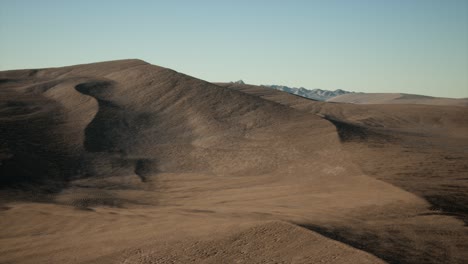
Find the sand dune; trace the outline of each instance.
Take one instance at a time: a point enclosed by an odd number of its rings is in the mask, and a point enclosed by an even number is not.
[[[426,199],[431,205],[429,215],[451,215],[468,223],[468,196],[466,191],[468,187],[468,180],[465,176],[468,172],[466,165],[468,161],[468,108],[457,106],[402,105],[361,105],[319,102],[265,88],[260,86],[220,83],[219,85],[286,105],[301,111],[317,114],[329,120],[335,124],[344,150],[350,154],[350,158],[368,175],[392,184]],[[360,219],[361,225],[359,232],[349,227],[349,223],[340,228],[334,227],[325,228],[313,226],[315,230],[359,247],[364,247],[380,256],[388,256],[389,252],[393,252],[388,260],[399,263],[427,263],[435,261],[417,255],[411,248],[416,244],[427,247],[432,241],[466,237],[466,230],[460,230],[460,235],[453,232],[445,233],[444,238],[436,238],[436,233],[443,233],[445,223],[435,227],[430,221],[405,220],[401,222],[395,218],[389,222],[383,221],[379,224],[369,218],[369,213],[364,210],[361,216],[358,212],[355,217]],[[413,226],[406,230],[387,230],[390,222]],[[431,230],[432,234],[415,238],[411,234],[417,230]],[[445,249],[430,247],[432,252],[438,251],[437,255],[444,254]],[[362,235],[376,238],[363,240]],[[439,262],[457,262],[440,259]],[[468,249],[464,243],[463,250]]]
[[[327,100],[329,102],[353,103],[356,104],[414,104],[437,105],[445,105],[464,106],[468,106],[468,99],[458,99],[446,98],[434,97],[418,95],[398,93],[351,93],[338,96],[332,98]]]
[[[212,263],[228,262],[249,263],[385,263],[462,263],[468,251],[464,223],[466,188],[464,175],[466,157],[466,108],[425,106],[365,106],[318,102],[255,86],[210,83],[138,60],[125,60],[57,68],[0,72],[0,105],[1,211],[0,224],[5,227],[0,232],[0,262],[13,263]],[[432,169],[438,169],[429,180],[424,176]],[[412,151],[409,159],[401,155],[401,151]],[[438,147],[423,145],[422,137],[433,144]],[[455,188],[446,187],[460,177]],[[390,157],[402,163],[387,162]]]

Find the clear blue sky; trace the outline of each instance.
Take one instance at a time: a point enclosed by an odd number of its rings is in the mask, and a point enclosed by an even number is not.
[[[281,84],[298,87],[330,89],[342,89],[366,92],[401,92],[450,97],[468,97],[468,0],[344,0],[340,1],[326,0],[255,1],[191,0],[144,1],[30,0],[0,0],[0,70],[57,66],[129,58],[137,58],[209,81],[234,81],[240,79],[253,84]]]

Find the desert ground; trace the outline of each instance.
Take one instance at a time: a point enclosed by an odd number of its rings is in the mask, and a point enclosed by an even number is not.
[[[211,83],[139,60],[121,60],[56,68],[6,71],[0,72],[0,248],[0,263],[466,263],[468,254],[468,106],[452,98],[440,105],[423,102],[360,104],[316,101],[259,86],[229,83]]]
[[[394,93],[350,93],[337,96],[326,101],[331,102],[352,103],[359,104],[413,104],[436,105],[445,105],[468,106],[468,98],[457,99],[449,98],[445,98],[426,96],[410,94]]]

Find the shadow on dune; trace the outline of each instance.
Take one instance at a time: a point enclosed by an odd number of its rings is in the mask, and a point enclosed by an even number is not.
[[[72,180],[135,174],[142,182],[146,182],[148,178],[156,169],[156,160],[142,156],[131,157],[127,152],[138,139],[138,130],[150,123],[149,114],[132,112],[107,99],[112,95],[113,82],[105,81],[93,81],[76,85],[75,89],[79,92],[97,99],[99,108],[97,113],[85,129],[82,146],[71,146],[67,136],[70,131],[67,130],[66,109],[59,103],[33,91],[22,93],[5,88],[0,95],[0,189],[8,192],[8,200],[46,201],[50,202],[54,195],[69,187]],[[107,201],[100,201],[85,200],[84,204],[114,204],[111,196]],[[133,186],[120,186],[124,189],[131,189]]]
[[[389,135],[385,135],[374,131],[368,128],[330,117],[326,116],[324,118],[332,123],[336,127],[337,131],[339,137],[341,142],[347,142],[352,141],[363,142],[373,140],[371,141],[387,142],[391,142],[394,138]]]
[[[140,113],[132,111],[112,101],[113,83],[106,81],[97,81],[79,84],[74,88],[79,92],[92,97],[96,99],[98,103],[98,112],[94,118],[85,129],[84,149],[90,153],[101,153],[101,159],[108,160],[112,163],[111,169],[105,167],[91,166],[94,170],[92,173],[88,172],[87,174],[97,174],[102,176],[109,175],[115,175],[133,173],[137,175],[142,182],[146,182],[148,176],[152,174],[155,169],[156,160],[143,157],[132,157],[131,153],[132,149],[139,139],[139,131],[149,126],[153,125],[152,116],[148,113]],[[99,159],[99,156],[94,157]]]
[[[392,178],[380,178],[405,190],[416,194],[423,198],[432,205],[431,210],[436,211],[442,211],[437,213],[456,217],[468,225],[468,201],[466,197],[463,193],[463,187],[444,182],[442,187],[450,191],[450,194],[441,195],[436,193],[424,193],[420,192],[413,186],[409,186],[403,177],[423,179],[446,174],[443,170],[446,160],[439,156],[429,156],[423,163],[428,163],[426,167],[436,167],[431,169],[420,169],[422,162],[416,163],[411,166],[402,166],[401,170],[387,170],[386,173],[389,174],[393,171],[395,171],[393,177],[402,176],[403,180],[397,181]],[[378,150],[389,146],[403,148],[402,152],[398,158],[404,157],[408,154],[404,152],[408,144],[408,140],[412,143],[417,142],[412,138],[407,139],[405,134],[392,135],[374,131],[370,128],[365,127],[330,118],[325,118],[335,125],[341,142],[346,143],[354,142],[365,146],[375,152],[374,155],[381,156],[387,154]],[[365,161],[368,165],[364,167],[364,172],[370,175],[378,176],[382,174],[382,165],[377,161],[372,163],[373,155]],[[457,163],[451,168],[451,173],[466,170],[466,166],[459,165],[456,159]],[[410,150],[424,152],[424,148],[416,144],[416,148]],[[363,163],[362,160],[357,159],[356,163]]]
[[[324,236],[340,242],[344,243],[353,247],[370,253],[387,262],[391,264],[408,263],[412,263],[414,262],[404,260],[404,256],[403,252],[399,251],[393,252],[389,252],[388,249],[383,250],[379,250],[380,245],[379,244],[379,238],[375,234],[371,233],[357,234],[353,234],[349,231],[345,229],[334,229],[312,224],[305,224],[301,223],[297,225],[307,229],[318,233]]]
[[[24,194],[32,199],[41,199],[43,193],[56,193],[66,186],[68,180],[77,170],[75,157],[60,143],[65,140],[59,125],[63,122],[63,116],[60,104],[38,95],[21,94],[13,91],[3,93],[0,99],[1,109],[0,119],[1,123],[0,130],[1,137],[0,142],[0,188],[12,190],[29,190],[30,195]]]
[[[459,194],[454,194],[450,196],[438,195],[425,195],[424,198],[433,206],[429,209],[436,212],[433,215],[442,214],[455,217],[463,221],[466,227],[468,224],[468,200],[465,195]],[[439,213],[440,209],[444,212]]]
[[[425,263],[429,264],[448,263],[464,263],[462,259],[452,255],[453,252],[446,248],[443,242],[438,240],[437,233],[442,230],[434,230],[434,237],[430,238],[426,238],[420,237],[416,239],[403,231],[394,229],[390,226],[379,227],[366,224],[363,223],[361,227],[350,228],[345,226],[321,225],[302,223],[298,223],[297,225],[318,233],[324,236],[370,253],[391,264],[402,264]],[[420,247],[414,247],[414,241],[418,241]]]

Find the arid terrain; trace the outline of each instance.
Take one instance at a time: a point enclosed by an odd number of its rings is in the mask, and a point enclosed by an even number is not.
[[[459,99],[445,98],[426,96],[410,94],[394,93],[349,93],[347,94],[340,95],[327,100],[329,102],[353,103],[360,104],[414,104],[437,105],[468,106],[468,98]]]
[[[468,255],[468,107],[461,100],[449,99],[441,105],[433,105],[430,101],[404,104],[356,104],[314,101],[265,87],[232,83],[211,83],[138,60],[122,60],[56,68],[6,71],[0,72],[0,257],[1,263],[466,263]]]

